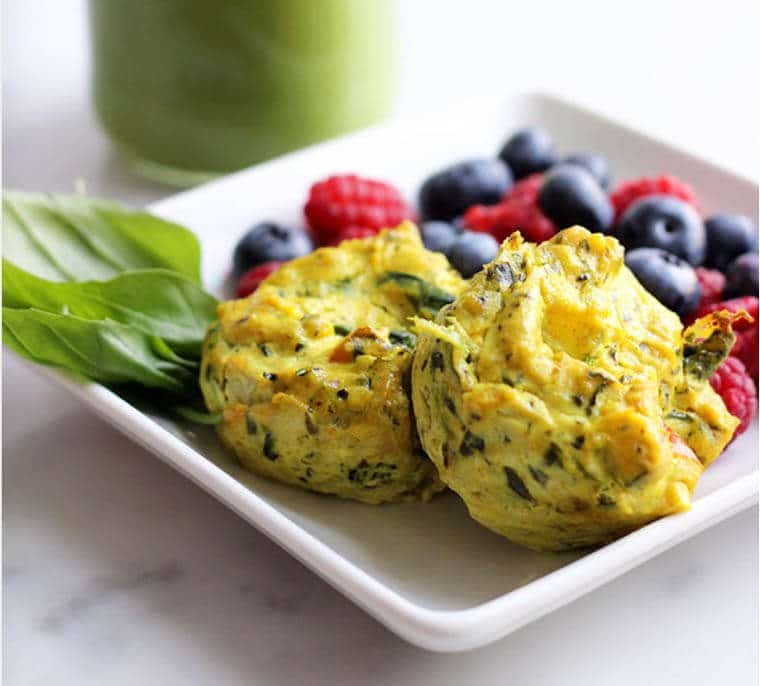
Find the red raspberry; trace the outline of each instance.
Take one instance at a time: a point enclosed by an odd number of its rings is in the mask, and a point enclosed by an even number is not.
[[[717,270],[701,267],[697,267],[695,271],[701,288],[701,296],[698,308],[704,307],[719,302],[721,299],[722,292],[726,282],[726,278],[723,273]]]
[[[757,381],[758,377],[758,298],[750,295],[718,302],[699,308],[695,314],[694,319],[724,309],[734,313],[744,309],[752,318],[754,322],[741,321],[733,325],[736,336],[736,341],[730,355],[741,360],[750,376]]]
[[[376,235],[379,231],[379,229],[353,225],[344,228],[334,235],[326,245],[332,246],[336,246],[345,240],[368,238]]]
[[[748,373],[757,383],[758,379],[758,326],[756,321],[750,329],[736,332],[736,341],[731,351],[730,355],[742,361]]]
[[[502,241],[513,232],[519,230],[526,239],[533,242],[541,242],[550,238],[556,233],[556,229],[551,221],[546,218],[537,206],[510,200],[506,200],[496,206],[473,206],[464,214],[464,222],[472,230],[492,234],[498,241]]]
[[[528,203],[537,204],[538,196],[543,180],[543,174],[539,173],[535,173],[528,176],[515,183],[511,190],[507,193],[503,200],[510,199],[518,199]]]
[[[498,241],[502,241],[517,229],[529,241],[540,243],[552,237],[557,230],[553,223],[544,215],[538,205],[537,200],[542,180],[542,174],[533,174],[516,183],[512,189],[498,204],[491,206],[476,205],[468,209],[464,216],[464,223],[472,230],[492,234]]]
[[[726,279],[723,273],[717,270],[709,269],[698,266],[695,270],[701,289],[701,297],[696,309],[683,320],[685,325],[691,325],[701,314],[697,314],[714,304],[720,302]]]
[[[747,429],[756,412],[757,394],[755,386],[741,361],[734,357],[728,357],[716,371],[710,379],[710,383],[713,388],[722,398],[729,412],[740,420],[740,424],[735,431],[732,441]]]
[[[396,226],[405,219],[414,219],[414,214],[397,189],[388,183],[348,174],[332,176],[311,186],[308,201],[303,209],[314,238],[319,245],[332,244],[339,233],[348,227],[353,226],[363,227],[377,230]]]
[[[255,291],[264,279],[277,270],[284,263],[280,261],[270,261],[258,265],[246,271],[241,277],[237,285],[236,294],[238,298],[243,298],[249,295]]]
[[[670,175],[663,175],[655,177],[639,179],[623,182],[618,187],[609,197],[615,209],[615,220],[616,222],[629,206],[635,201],[647,196],[657,194],[673,196],[691,204],[699,211],[699,202],[692,188],[675,177]]]

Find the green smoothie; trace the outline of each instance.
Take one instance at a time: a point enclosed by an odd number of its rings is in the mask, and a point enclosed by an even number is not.
[[[372,124],[390,113],[395,86],[397,61],[395,11],[393,0],[90,0],[94,58],[94,95],[100,120],[114,141],[146,174],[174,183],[191,183],[205,177],[228,172],[338,134]]]

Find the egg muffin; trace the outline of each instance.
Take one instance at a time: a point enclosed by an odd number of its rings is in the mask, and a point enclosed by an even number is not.
[[[431,318],[462,291],[464,283],[443,255],[425,250],[415,226],[408,222],[369,239],[346,241],[334,248],[323,248],[284,265],[247,298],[222,303],[205,339],[199,380],[209,412],[223,414],[218,429],[222,440],[236,455],[244,467],[262,475],[307,489],[371,503],[428,499],[442,487],[434,467],[421,450],[411,411],[410,388],[411,363],[416,340],[410,329],[410,317]]]
[[[705,466],[720,454],[738,424],[707,381],[732,345],[731,316],[725,312],[700,321],[684,333],[679,318],[652,297],[624,265],[622,248],[616,239],[573,226],[539,246],[525,242],[517,232],[504,242],[496,259],[477,274],[454,303],[441,309],[435,322],[419,321],[416,326],[419,337],[413,368],[413,404],[423,448],[437,466],[442,480],[462,498],[474,519],[517,543],[538,550],[564,550],[604,543],[661,516],[688,509],[693,490]]]

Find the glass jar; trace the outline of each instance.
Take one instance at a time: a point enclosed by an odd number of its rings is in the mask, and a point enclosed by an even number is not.
[[[95,102],[100,121],[118,148],[143,176],[175,185],[189,185],[379,121],[390,113],[395,90],[397,66],[397,32],[394,0],[90,0]]]

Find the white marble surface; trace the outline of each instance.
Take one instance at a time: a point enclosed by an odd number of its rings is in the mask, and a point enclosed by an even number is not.
[[[446,656],[423,652],[400,641],[228,510],[4,354],[3,387],[4,684],[106,684],[452,684],[755,684],[758,660],[757,508],[747,511],[664,554],[596,592],[486,648],[466,654]],[[399,112],[426,109],[456,93],[496,88],[540,87],[578,94],[710,156],[752,172],[756,156],[757,91],[752,89],[760,63],[749,51],[760,10],[756,2],[729,1],[701,10],[698,3],[637,3],[623,21],[616,3],[541,3],[515,5],[484,0],[469,2],[466,16],[458,4],[413,0],[402,5],[405,70]],[[140,204],[162,197],[169,191],[130,177],[114,159],[90,112],[86,88],[87,67],[82,3],[78,0],[3,1],[4,187],[69,190],[82,178],[90,190]],[[583,14],[593,19],[584,32],[570,21]],[[535,44],[555,47],[537,56]]]

